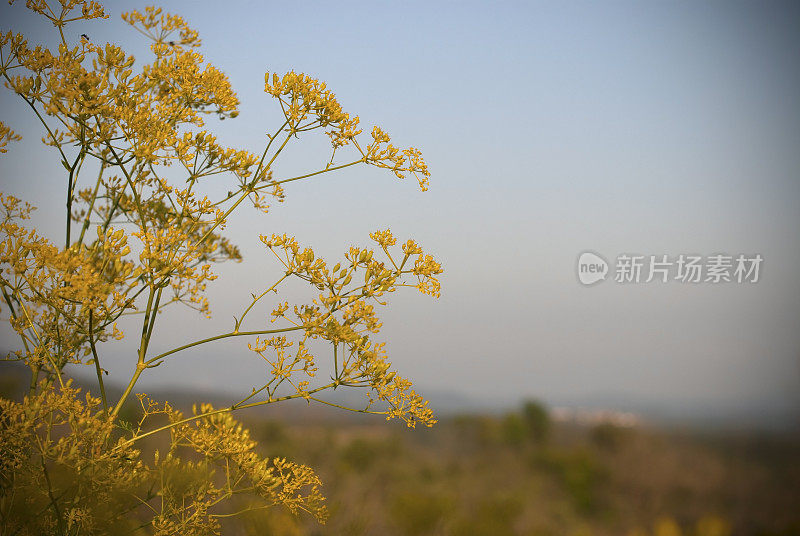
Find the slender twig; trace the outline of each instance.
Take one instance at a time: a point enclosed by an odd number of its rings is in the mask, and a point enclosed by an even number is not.
[[[93,309],[89,309],[89,331],[88,336],[92,353],[102,401],[104,413],[108,414],[108,407],[105,389],[104,388],[103,375],[98,354],[96,349],[93,332],[94,329],[93,324]]]
[[[115,449],[124,448],[144,438],[181,425],[200,419],[241,409],[256,407],[298,398],[308,398],[313,394],[332,387],[333,382],[303,393],[298,393],[276,398],[270,398],[266,400],[238,406],[231,406],[192,416],[183,419],[144,433],[137,435],[126,441],[118,443]]]
[[[44,476],[47,484],[47,488],[48,496],[50,499],[50,505],[52,506],[56,516],[60,533],[64,535],[64,530],[63,521],[60,510],[58,507],[56,498],[53,496],[52,485],[50,480],[48,471],[46,466],[46,462],[44,457],[42,454],[41,458],[41,462]]]
[[[282,277],[274,284],[269,288],[263,292],[257,297],[254,298],[252,302],[243,313],[240,318],[236,320],[235,327],[234,331],[238,331],[239,327],[241,326],[245,317],[255,304],[268,293],[274,290],[277,286],[291,275],[291,273],[287,273]]]
[[[201,345],[206,343],[231,337],[249,336],[256,335],[261,335],[290,332],[304,329],[303,325],[295,327],[266,330],[247,331],[245,332],[235,331],[192,342],[165,352],[145,361],[145,365],[150,366],[154,363],[170,355],[189,348]]]

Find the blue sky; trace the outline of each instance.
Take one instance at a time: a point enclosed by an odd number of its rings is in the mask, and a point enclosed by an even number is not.
[[[201,33],[205,58],[228,74],[242,102],[240,118],[215,125],[224,143],[257,151],[281,112],[263,91],[263,72],[303,71],[327,82],[346,110],[386,129],[399,144],[421,147],[434,175],[429,193],[370,168],[290,185],[286,201],[267,216],[241,215],[230,222],[229,235],[243,247],[246,263],[222,268],[212,293],[215,317],[207,324],[186,310],[165,316],[157,347],[184,342],[188,331],[224,331],[250,292],[259,289],[278,268],[259,247],[257,233],[288,232],[332,259],[376,229],[390,227],[399,237],[414,237],[445,264],[442,299],[436,301],[420,295],[397,295],[383,316],[391,361],[426,390],[455,392],[477,400],[514,400],[525,396],[560,401],[597,397],[705,407],[796,409],[800,406],[800,250],[796,233],[800,226],[800,9],[790,2],[296,2],[290,3],[173,1],[168,5]],[[612,260],[621,253],[652,255],[760,253],[765,260],[758,284],[617,284],[610,280],[586,289],[574,276],[577,256],[590,249]],[[0,95],[3,120],[27,137],[0,160],[2,189],[40,205],[42,214],[57,213],[63,203],[57,162],[40,158],[39,132],[10,93]],[[259,366],[241,342],[214,346],[155,369],[145,383],[248,391]],[[120,21],[121,3],[112,2],[108,22],[74,27],[75,38],[85,31],[96,42],[115,41],[147,58],[146,44]],[[309,140],[292,149],[277,171],[305,169],[326,157],[324,140]],[[0,6],[0,25],[43,35],[21,5]],[[135,363],[128,349],[109,368],[123,376]],[[61,217],[43,223],[55,233]]]

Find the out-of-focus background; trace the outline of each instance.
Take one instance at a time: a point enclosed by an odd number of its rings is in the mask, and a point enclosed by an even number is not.
[[[555,409],[532,399],[496,412],[476,410],[444,414],[433,428],[408,429],[397,423],[296,400],[237,413],[264,456],[285,458],[311,466],[321,478],[330,516],[325,526],[303,513],[297,516],[282,508],[259,509],[257,502],[235,497],[220,513],[256,508],[239,516],[220,519],[225,536],[249,535],[312,536],[741,536],[800,536],[800,437],[795,433],[727,427],[723,429],[651,422],[620,411]],[[156,400],[167,400],[190,415],[193,402],[212,402],[216,408],[230,403],[230,397],[168,391],[148,393]],[[29,379],[17,369],[2,368],[0,396],[20,399]],[[167,437],[154,436],[140,443],[143,459],[151,460],[156,449],[163,453],[168,449]],[[143,414],[135,401],[123,408],[120,419],[136,424]],[[117,396],[122,389],[111,387],[111,396]]]
[[[796,234],[800,224],[800,7],[792,2],[342,2],[200,2],[172,1],[166,8],[185,17],[203,38],[202,54],[230,77],[242,103],[238,119],[210,125],[225,144],[258,152],[279,123],[280,109],[263,91],[264,72],[302,71],[324,80],[348,112],[359,115],[366,130],[380,124],[399,145],[421,147],[433,174],[430,192],[371,168],[287,184],[287,199],[266,215],[244,212],[230,221],[227,235],[243,249],[244,263],[216,267],[220,279],[211,285],[212,320],[178,309],[164,315],[152,347],[154,352],[229,329],[251,293],[265,289],[281,272],[258,240],[258,233],[290,233],[334,264],[351,244],[367,245],[370,231],[389,227],[401,240],[412,236],[444,264],[442,297],[437,301],[413,292],[396,294],[381,314],[391,362],[413,380],[444,418],[438,430],[413,433],[349,420],[334,428],[310,420],[304,432],[271,413],[263,440],[328,468],[331,486],[350,487],[350,472],[367,475],[342,502],[335,519],[357,519],[355,497],[388,509],[379,525],[330,525],[345,534],[424,534],[480,526],[479,515],[515,520],[509,527],[488,525],[485,534],[577,534],[588,526],[615,535],[639,526],[667,531],[672,518],[685,530],[714,530],[713,523],[731,523],[745,534],[789,534],[798,486],[797,444],[791,437],[800,422],[800,250]],[[0,159],[2,190],[36,204],[40,230],[52,236],[62,223],[64,179],[54,153],[42,158],[39,127],[10,92],[1,92],[2,120],[25,137]],[[264,367],[243,341],[230,341],[180,355],[144,376],[138,389],[226,398],[258,386]],[[758,282],[680,282],[650,281],[617,283],[613,263],[621,254],[649,256],[762,256]],[[96,43],[117,42],[146,61],[148,44],[118,16],[145,3],[108,2],[109,21],[69,27],[75,42],[84,31]],[[293,145],[274,171],[278,176],[320,168],[328,157],[327,140],[313,137]],[[578,255],[593,250],[612,264],[607,280],[586,287],[577,280]],[[0,6],[0,28],[46,35],[22,5]],[[554,424],[546,441],[533,436],[521,403],[541,400]],[[106,362],[113,378],[127,376],[135,365],[133,336]],[[472,486],[490,488],[489,498],[458,495]],[[385,486],[406,477],[414,491]],[[315,452],[313,445],[331,440],[335,450]],[[402,519],[433,519],[409,528]],[[535,502],[547,515],[530,514]],[[225,192],[222,178],[210,191]],[[758,497],[776,497],[762,507]],[[12,345],[7,326],[1,336]]]

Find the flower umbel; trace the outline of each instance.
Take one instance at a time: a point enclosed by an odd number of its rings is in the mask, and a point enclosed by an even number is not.
[[[379,126],[364,135],[358,117],[345,111],[326,83],[304,73],[266,74],[264,90],[284,116],[256,151],[226,146],[212,131],[213,122],[237,118],[239,100],[224,72],[204,60],[199,34],[181,17],[152,7],[122,15],[124,21],[151,43],[144,63],[117,44],[95,42],[92,30],[65,31],[75,21],[101,21],[109,16],[98,2],[87,0],[29,0],[24,5],[57,34],[55,47],[30,42],[22,33],[0,33],[0,76],[9,90],[38,123],[46,151],[52,151],[61,163],[66,204],[63,235],[56,238],[37,232],[32,205],[0,192],[0,308],[18,337],[18,346],[7,357],[30,367],[30,391],[23,401],[0,400],[0,534],[83,533],[219,534],[221,518],[238,515],[250,508],[284,507],[294,514],[305,512],[322,522],[326,516],[318,477],[307,467],[278,457],[262,458],[248,432],[234,420],[233,411],[295,399],[330,405],[325,392],[343,388],[363,388],[363,404],[343,409],[401,419],[410,427],[436,423],[428,404],[387,360],[379,312],[392,293],[405,286],[438,298],[442,266],[411,239],[400,245],[388,229],[369,234],[377,248],[350,247],[334,266],[286,234],[261,235],[262,242],[278,261],[276,270],[226,330],[167,349],[155,344],[159,315],[180,305],[211,317],[207,291],[215,263],[243,260],[240,250],[224,233],[230,215],[249,204],[262,213],[287,196],[283,185],[361,165],[388,170],[400,179],[413,174],[424,191],[431,176],[418,148],[397,148]],[[218,409],[202,404],[189,415],[139,394],[140,418],[131,420],[129,403],[140,378],[177,354],[223,339],[240,337],[264,367],[262,378],[248,394]],[[315,132],[326,135],[332,148],[297,175],[282,175],[276,165],[287,146]],[[127,360],[131,372],[120,395],[111,397],[105,388],[109,359]],[[136,325],[137,350],[128,355],[113,344],[126,335],[118,326],[123,317]],[[94,397],[74,389],[70,375],[84,365],[95,375]],[[312,294],[305,300],[288,301],[278,296],[289,278],[308,284]],[[21,136],[0,122],[0,153],[6,153]],[[271,314],[253,319],[256,304],[268,302]],[[147,450],[156,436],[165,439],[160,451]],[[331,362],[332,376],[318,373],[323,361]]]

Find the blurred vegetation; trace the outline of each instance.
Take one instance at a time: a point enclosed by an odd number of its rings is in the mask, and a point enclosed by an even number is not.
[[[497,415],[460,415],[442,419],[436,428],[405,431],[367,417],[346,415],[305,405],[241,414],[260,455],[271,458],[290,456],[297,462],[314,466],[322,480],[330,514],[327,525],[319,525],[309,516],[295,516],[284,509],[254,509],[234,518],[220,520],[223,535],[296,535],[479,536],[484,535],[557,536],[800,536],[800,438],[796,434],[732,433],[660,429],[646,426],[622,427],[605,421],[589,426],[550,420],[546,406],[529,401],[516,410]],[[0,385],[6,398],[19,398],[28,378],[0,372]],[[168,445],[155,436],[143,448],[144,456]],[[133,422],[142,416],[133,406],[124,408],[120,415]],[[239,507],[249,506],[244,498]]]
[[[800,437],[737,433],[704,433],[646,427],[621,427],[604,421],[593,426],[551,422],[545,406],[531,401],[512,412],[494,416],[462,415],[442,419],[436,428],[401,433],[380,422],[315,413],[302,424],[294,413],[283,422],[278,413],[246,416],[245,420],[267,456],[272,448],[282,454],[289,451],[297,461],[315,465],[322,479],[331,514],[326,526],[269,511],[258,514],[261,524],[230,524],[225,534],[472,536],[488,535],[555,536],[789,536],[800,535]]]

